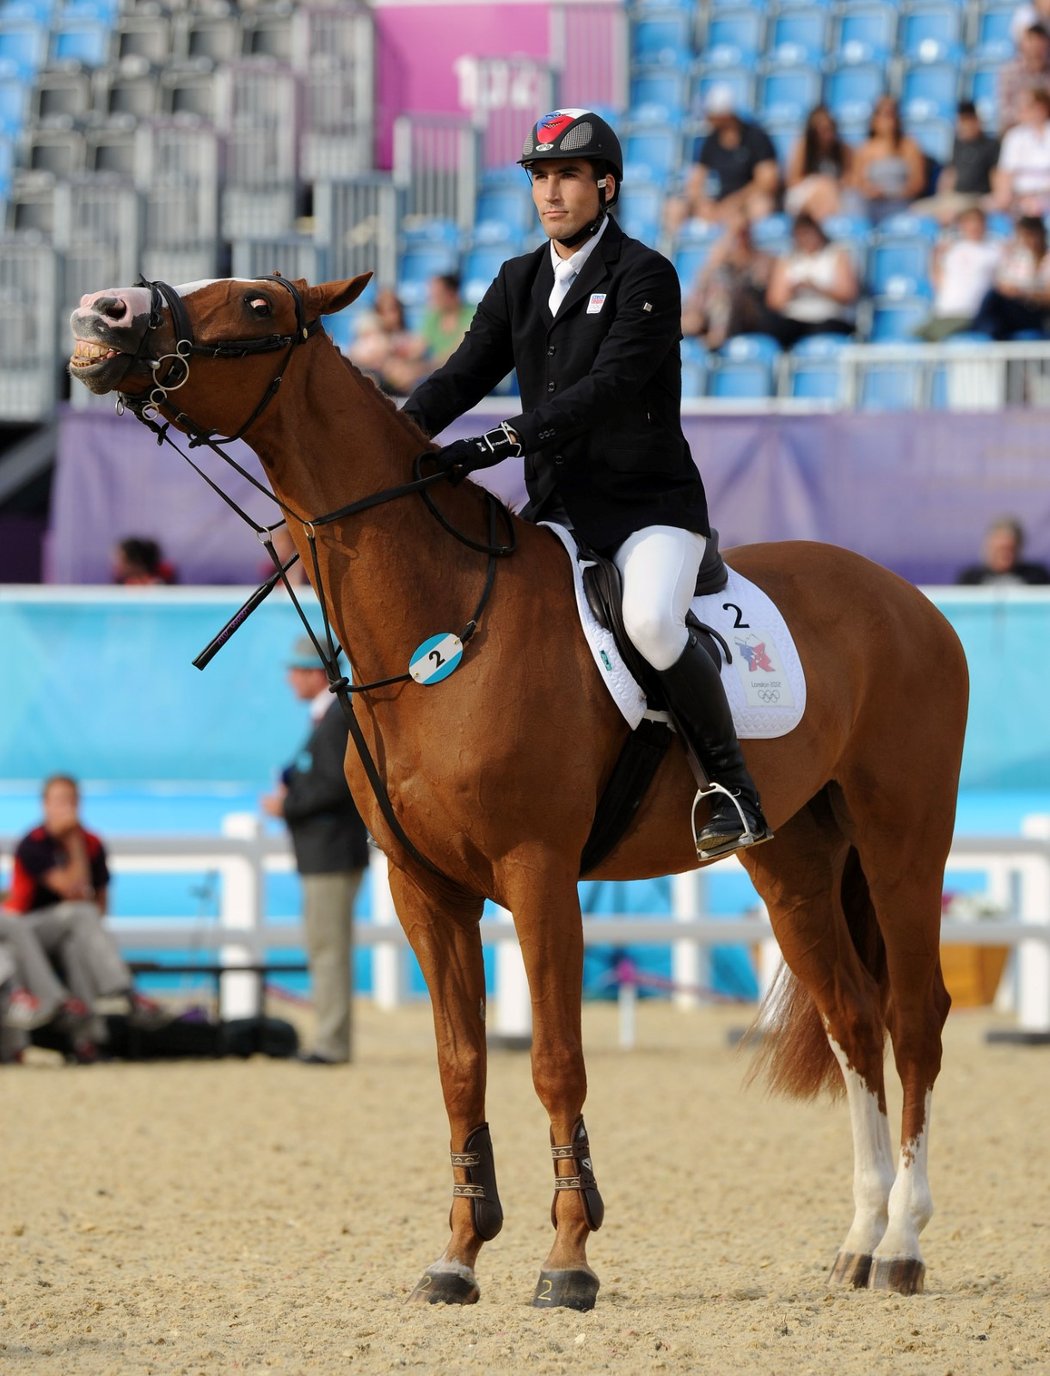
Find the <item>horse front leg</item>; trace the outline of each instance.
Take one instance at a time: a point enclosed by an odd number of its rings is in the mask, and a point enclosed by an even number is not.
[[[551,1214],[556,1237],[542,1268],[532,1301],[534,1307],[588,1310],[594,1306],[600,1282],[586,1259],[587,1238],[602,1225],[604,1207],[595,1179],[589,1142],[582,1114],[587,1085],[582,1045],[581,1016],[583,957],[582,923],[575,872],[552,872],[548,859],[523,866],[523,881],[515,893],[513,884],[507,890],[528,978],[533,1018],[531,1063],[535,1091],[549,1114],[555,1185]]]
[[[441,1255],[425,1271],[408,1298],[431,1303],[466,1304],[476,1303],[480,1293],[474,1267],[483,1243],[497,1236],[504,1219],[497,1192],[491,1135],[485,1117],[486,1072],[485,985],[482,945],[478,927],[483,901],[473,899],[454,905],[423,892],[410,878],[392,869],[390,879],[395,907],[423,973],[431,997],[440,1080],[450,1127],[450,1150],[453,1180],[449,1241]]]

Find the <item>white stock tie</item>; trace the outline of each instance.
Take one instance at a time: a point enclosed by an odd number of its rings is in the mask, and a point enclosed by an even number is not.
[[[576,274],[576,269],[573,265],[571,259],[567,260],[559,259],[554,268],[555,279],[553,288],[548,299],[548,303],[552,316],[556,316],[561,305],[571,286],[572,281]]]

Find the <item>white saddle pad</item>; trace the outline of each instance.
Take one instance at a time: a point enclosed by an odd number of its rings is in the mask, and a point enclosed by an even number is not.
[[[806,704],[806,681],[798,653],[783,616],[765,592],[727,566],[729,579],[724,590],[693,599],[692,610],[699,620],[723,635],[733,659],[722,665],[722,679],[739,738],[773,738],[789,733],[801,720]],[[611,632],[599,624],[590,608],[583,585],[582,568],[572,534],[559,524],[541,523],[556,534],[568,554],[573,571],[575,593],[581,624],[596,664],[613,699],[632,730],[647,715],[662,716],[648,712],[645,695],[623,661]]]

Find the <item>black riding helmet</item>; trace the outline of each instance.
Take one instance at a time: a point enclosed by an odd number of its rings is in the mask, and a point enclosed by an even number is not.
[[[573,237],[557,241],[567,247],[574,248],[599,230],[608,209],[618,200],[623,174],[623,156],[618,138],[609,125],[595,113],[583,109],[567,108],[548,113],[532,126],[526,138],[519,164],[530,172],[533,163],[546,159],[577,158],[599,164],[600,175],[607,171],[614,175],[614,193],[607,200],[604,183],[599,186],[599,215]]]

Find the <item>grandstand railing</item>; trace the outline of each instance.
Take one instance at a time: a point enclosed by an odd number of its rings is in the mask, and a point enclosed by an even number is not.
[[[469,118],[456,116],[407,114],[397,117],[393,127],[393,180],[406,196],[404,211],[407,216],[455,222],[465,233],[473,226],[477,182],[481,156],[481,135]]]
[[[107,840],[111,867],[116,874],[215,871],[221,878],[218,919],[110,918],[110,925],[124,949],[213,953],[228,967],[264,965],[269,951],[303,947],[304,937],[300,923],[271,923],[266,916],[266,874],[291,870],[293,863],[286,837],[267,833],[257,816],[233,813],[224,820],[223,836],[189,837],[160,836],[116,837]],[[1050,817],[1028,818],[1023,837],[955,838],[947,869],[985,873],[989,902],[1011,916],[1000,920],[942,922],[941,942],[1016,947],[1016,1008],[1020,1032],[1050,1034]],[[671,914],[584,917],[583,929],[585,945],[671,945],[672,981],[680,1007],[698,1003],[705,983],[704,951],[710,946],[740,943],[763,946],[762,983],[768,985],[777,952],[763,910],[727,920],[705,917],[704,874],[693,872],[674,877]],[[393,911],[385,856],[374,850],[370,866],[371,921],[355,921],[355,943],[374,948],[373,991],[378,1006],[393,1009],[406,999],[407,941]],[[521,959],[511,916],[502,909],[479,924],[483,943],[497,947],[495,1003],[497,1031],[511,1033],[527,1030],[528,1005]],[[223,1016],[248,1016],[256,1009],[256,976],[234,974],[222,982]],[[2,837],[0,850],[10,856],[16,838]]]
[[[936,345],[920,343],[848,344],[838,354],[841,371],[840,405],[848,410],[864,406],[864,378],[875,370],[901,369],[901,401],[916,409],[997,410],[1012,406],[1050,406],[1050,342],[1025,341],[1000,343],[980,342]],[[790,367],[791,354],[781,361]]]

